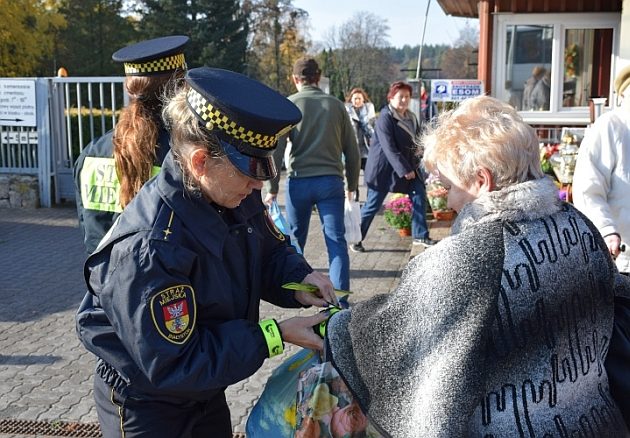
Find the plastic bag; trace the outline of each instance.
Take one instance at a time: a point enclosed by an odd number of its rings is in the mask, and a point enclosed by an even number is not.
[[[339,437],[349,438],[360,437],[381,438],[382,436],[360,409],[359,405],[331,362],[325,362],[315,365],[301,373],[298,383],[295,438],[312,437],[328,438]]]
[[[297,251],[298,253],[303,254],[299,244],[297,240],[291,231],[290,227],[283,214],[276,200],[274,199],[269,207],[269,213],[277,228],[285,235],[289,236],[291,243]]]
[[[361,231],[361,215],[359,202],[353,201],[349,201],[346,197],[345,201],[344,212],[345,236],[346,242],[349,244],[361,242],[362,238]]]
[[[254,406],[246,424],[246,436],[260,438],[291,438],[295,427],[296,415],[296,396],[299,376],[301,372],[320,362],[320,357],[317,352],[307,349],[303,349],[286,360],[277,368],[273,372],[268,380],[260,397]]]

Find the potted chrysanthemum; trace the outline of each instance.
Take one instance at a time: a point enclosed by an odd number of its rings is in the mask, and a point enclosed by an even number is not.
[[[392,227],[398,230],[401,236],[411,236],[412,210],[412,203],[409,197],[404,194],[394,194],[384,206],[384,216],[387,223]]]
[[[426,181],[426,192],[433,215],[434,219],[441,220],[452,220],[454,216],[454,211],[447,206],[448,202],[448,189],[444,186],[436,173],[430,173]]]

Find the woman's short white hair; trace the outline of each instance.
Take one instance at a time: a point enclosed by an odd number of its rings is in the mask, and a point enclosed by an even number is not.
[[[479,168],[486,168],[492,173],[496,187],[500,189],[513,184],[543,177],[543,173],[540,165],[539,142],[534,129],[523,120],[514,107],[488,95],[464,100],[456,109],[440,114],[436,126],[427,130],[421,140],[424,150],[424,160],[427,167],[431,169],[438,167],[449,169],[459,182],[467,184],[473,181]]]

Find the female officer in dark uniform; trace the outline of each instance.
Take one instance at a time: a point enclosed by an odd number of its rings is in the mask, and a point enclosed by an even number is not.
[[[252,375],[267,358],[283,352],[283,341],[309,348],[322,349],[322,342],[311,327],[325,320],[326,312],[282,321],[259,320],[260,298],[283,307],[323,306],[336,300],[329,278],[313,270],[274,225],[261,201],[261,182],[277,175],[272,156],[278,137],[301,120],[300,110],[285,98],[264,85],[233,72],[205,67],[188,71],[185,87],[174,95],[163,111],[171,134],[172,146],[157,177],[145,184],[86,263],[85,272],[88,291],[77,316],[77,333],[86,347],[98,356],[95,380],[95,400],[104,437],[232,437],[230,415],[224,393],[225,388]],[[286,291],[280,286],[288,281],[315,284],[320,290],[315,294]]]
[[[92,253],[119,214],[147,180],[158,172],[169,148],[169,136],[161,121],[162,104],[160,98],[172,78],[182,78],[186,67],[183,51],[190,38],[185,36],[167,36],[137,43],[119,50],[111,56],[114,61],[123,62],[126,76],[125,86],[130,102],[122,111],[115,128],[89,144],[81,153],[74,166],[76,198],[80,227],[83,233],[87,252]]]

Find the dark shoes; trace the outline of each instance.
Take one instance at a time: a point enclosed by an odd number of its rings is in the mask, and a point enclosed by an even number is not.
[[[354,252],[361,252],[361,253],[365,252],[365,248],[363,247],[361,242],[357,242],[359,243],[349,245],[350,250]]]
[[[429,247],[434,245],[439,242],[428,237],[427,238],[419,239],[414,239],[413,241],[413,245],[422,245],[425,247]]]

